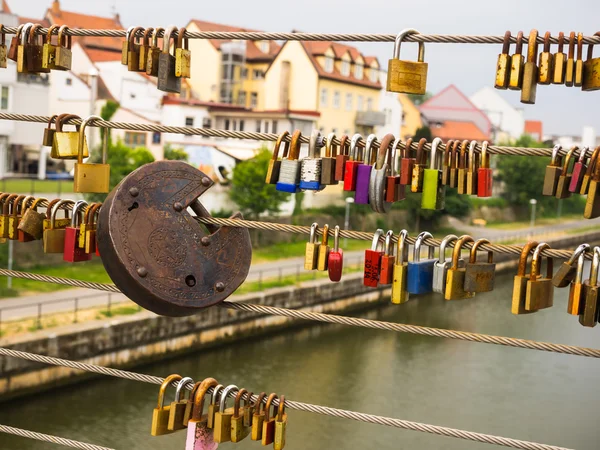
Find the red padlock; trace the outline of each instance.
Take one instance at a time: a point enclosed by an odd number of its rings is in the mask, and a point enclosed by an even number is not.
[[[379,281],[380,284],[385,285],[391,284],[393,280],[393,273],[395,261],[395,257],[393,254],[392,238],[394,233],[391,229],[386,233],[385,244],[385,252],[381,259],[381,265]]]
[[[410,156],[411,146],[414,139],[410,138],[406,141],[402,155],[400,173],[400,184],[405,186],[406,185],[410,185],[412,182],[412,174],[414,165],[416,161],[416,158]]]
[[[367,249],[365,252],[364,273],[363,280],[364,285],[370,287],[378,287],[381,265],[381,260],[384,254],[384,250],[378,250],[379,244],[379,240],[383,233],[383,229],[377,229],[374,235],[371,249]]]
[[[340,229],[337,225],[334,230],[334,248],[329,252],[328,259],[328,272],[330,280],[334,282],[339,282],[341,279],[343,271],[343,250],[339,248],[339,235]]]
[[[405,187],[400,184],[399,166],[400,162],[398,147],[401,142],[400,138],[397,138],[394,142],[391,151],[387,154],[391,157],[388,160],[388,165],[390,168],[390,174],[386,179],[386,183],[385,202],[391,203],[405,199]]]
[[[574,165],[571,181],[568,190],[573,193],[579,193],[583,180],[584,175],[587,169],[587,165],[585,163],[586,155],[589,148],[588,146],[584,146],[580,151],[580,154],[578,160]]]
[[[352,138],[349,153],[349,160],[345,163],[344,182],[344,191],[356,191],[356,184],[358,167],[363,161],[363,149],[358,147],[358,143],[363,137],[359,134],[355,134]]]
[[[91,260],[92,255],[85,252],[85,249],[78,246],[79,234],[79,226],[77,222],[83,220],[83,214],[78,210],[82,207],[87,207],[87,202],[80,200],[74,204],[71,221],[71,226],[65,228],[65,235],[63,255],[64,261],[71,262],[79,262]]]
[[[477,177],[478,175],[477,184],[477,197],[492,197],[493,181],[493,173],[490,167],[490,158],[487,152],[488,142],[484,141],[482,144],[481,157],[481,167],[478,168]]]
[[[344,181],[345,175],[345,169],[346,163],[349,158],[349,153],[348,136],[344,134],[340,139],[340,144],[338,153],[336,156],[336,160],[335,181]]]

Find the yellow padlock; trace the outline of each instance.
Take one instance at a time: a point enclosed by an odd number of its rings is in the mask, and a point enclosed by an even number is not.
[[[104,136],[102,154],[102,164],[93,164],[83,163],[85,140],[85,130],[90,121],[98,120],[102,120],[101,117],[93,115],[85,119],[82,123],[79,138],[77,162],[74,169],[74,192],[81,193],[109,193],[110,171],[110,165],[106,163],[107,159],[108,143],[107,132]]]

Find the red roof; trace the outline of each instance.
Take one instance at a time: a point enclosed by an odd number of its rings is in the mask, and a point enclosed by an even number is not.
[[[121,52],[119,52],[108,50],[104,50],[96,48],[92,48],[83,46],[85,52],[89,58],[91,62],[96,63],[96,62],[119,61],[121,60]]]
[[[490,138],[486,135],[472,122],[444,121],[441,126],[432,126],[431,130],[433,137],[438,137],[444,140],[452,139],[457,140],[471,140],[484,141]]]
[[[542,138],[542,132],[543,128],[542,121],[527,120],[526,119],[524,128],[524,132],[532,136],[537,136],[537,138],[541,140]]]
[[[22,17],[18,17],[19,21],[19,25],[30,23],[39,24],[46,28],[50,26],[50,23],[45,19],[34,18]]]

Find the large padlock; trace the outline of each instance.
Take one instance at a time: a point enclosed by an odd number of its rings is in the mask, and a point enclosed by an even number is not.
[[[400,163],[400,184],[404,186],[411,185],[413,168],[416,161],[416,157],[414,157],[414,152],[411,157],[411,148],[413,140],[412,138],[408,138],[404,145],[402,156]]]
[[[567,198],[571,196],[571,191],[570,193],[569,188],[572,178],[572,172],[569,172],[569,164],[572,158],[573,153],[578,150],[578,146],[572,146],[565,156],[562,168],[561,173],[558,179],[555,197],[559,199],[563,199]]]
[[[416,155],[415,162],[413,166],[411,177],[411,192],[416,193],[420,193],[423,189],[423,185],[424,171],[427,166],[427,154],[424,148],[424,146],[427,142],[425,138],[421,138],[418,144]]]
[[[569,184],[568,190],[572,193],[579,193],[583,182],[584,175],[587,169],[586,158],[587,152],[589,149],[589,147],[584,145],[580,151],[578,160],[574,164],[571,180]]]
[[[336,173],[337,146],[333,143],[336,138],[335,133],[330,133],[327,137],[325,147],[325,156],[321,158],[321,185],[331,185],[339,183],[337,182],[335,177]]]
[[[554,196],[556,193],[559,178],[562,172],[561,159],[558,152],[563,148],[558,144],[553,147],[552,156],[550,165],[546,166],[545,173],[542,195],[547,196]]]
[[[552,258],[547,258],[547,272],[545,278],[541,273],[542,257],[540,252],[551,247],[546,243],[540,243],[535,249],[532,260],[532,268],[530,277],[527,282],[525,308],[528,311],[535,311],[553,306],[554,288],[552,284],[553,266],[553,262]]]
[[[577,259],[576,269],[576,273],[575,277],[570,285],[567,309],[568,314],[578,316],[583,314],[585,300],[583,280],[583,275],[585,258],[585,254],[581,253]]]
[[[565,76],[567,55],[563,52],[564,46],[564,33],[559,31],[557,52],[553,56],[553,60],[554,64],[552,76],[552,84],[564,84],[565,80]]]
[[[289,136],[289,132],[286,130],[278,136],[277,140],[274,147],[272,157],[269,161],[265,183],[270,184],[277,184],[279,179],[281,162],[279,158],[279,152],[282,144],[285,139]],[[282,158],[286,158],[288,154],[290,145],[289,141],[286,141]]]
[[[423,179],[422,201],[421,204],[422,209],[439,210],[444,209],[445,205],[445,191],[446,187],[442,182],[442,165],[443,153],[437,151],[438,146],[442,141],[439,137],[434,139],[431,145],[430,167],[424,170]]]
[[[536,311],[528,311],[525,306],[526,304],[526,296],[527,284],[530,278],[530,273],[526,273],[527,269],[527,259],[529,255],[537,246],[539,242],[533,241],[529,241],[522,249],[520,256],[517,273],[514,278],[512,299],[511,308],[511,313],[517,315],[528,314]]]
[[[369,194],[370,176],[377,157],[376,151],[373,148],[373,143],[377,141],[376,135],[370,134],[367,138],[365,149],[365,153],[364,161],[357,166],[355,195],[354,199],[356,204],[369,204]]]
[[[108,133],[104,133],[102,148],[102,162],[98,164],[83,163],[84,153],[84,147],[86,140],[85,132],[88,124],[93,121],[103,119],[99,116],[91,115],[82,122],[79,138],[78,147],[78,156],[74,168],[74,182],[73,186],[74,192],[81,193],[108,193],[110,189],[110,166],[107,162],[108,144]]]
[[[383,234],[383,229],[377,229],[373,237],[371,249],[365,250],[363,281],[363,285],[370,287],[377,287],[379,283],[380,270],[381,266],[381,261],[384,251],[379,249],[380,243],[381,245],[380,239]]]
[[[141,42],[141,38],[137,36],[138,32],[143,32],[143,27],[137,26],[129,33],[128,52],[127,61],[128,71],[139,72],[140,70],[139,65]]]
[[[329,279],[334,282],[339,282],[341,279],[343,271],[343,250],[339,246],[339,238],[340,228],[337,224],[334,229],[334,245],[333,249],[329,252],[328,259],[328,263],[327,263]]]
[[[428,64],[424,62],[424,56],[425,50],[423,42],[419,42],[418,62],[410,61],[400,60],[400,51],[401,43],[407,35],[414,34],[420,34],[416,29],[405,29],[398,34],[395,40],[394,49],[394,57],[388,61],[387,91],[392,92],[423,95],[426,91]]]
[[[59,209],[63,206],[67,207],[74,204],[74,202],[70,200],[60,200],[53,205],[51,209],[51,215],[49,228],[44,230],[43,235],[43,243],[44,253],[64,253],[65,235],[65,231],[67,224],[61,227],[62,223],[57,223],[56,219],[56,215]]]
[[[56,129],[54,135],[54,139],[51,151],[51,157],[57,159],[77,159],[79,155],[80,125],[75,125],[76,131],[64,131],[63,128],[65,123],[71,119],[80,119],[79,116],[71,114],[64,114],[57,117],[56,122]],[[87,140],[84,135],[83,148],[83,158],[89,157],[89,152],[87,144]]]
[[[589,191],[590,181],[595,169],[595,165],[597,160],[600,155],[600,146],[595,148],[595,149],[589,159],[587,167],[584,176],[583,176],[579,193],[583,195],[587,195]]]
[[[186,28],[184,27],[179,29],[178,34],[175,53],[176,60],[175,75],[178,77],[187,78],[191,78],[191,52],[189,49],[189,44],[187,36],[185,37],[186,32]]]
[[[583,295],[584,299],[583,312],[580,314],[579,319],[580,324],[587,327],[594,327],[599,319],[600,306],[599,304],[600,298],[599,294],[598,275],[600,264],[600,247],[594,247],[592,263],[590,273],[590,278],[584,282],[584,290]]]
[[[295,130],[292,136],[290,144],[290,148],[286,159],[282,159],[279,171],[279,177],[276,186],[276,190],[289,193],[295,193],[298,191],[298,187],[300,180],[300,162],[298,159],[300,151],[300,144],[301,134],[299,130]]]
[[[457,300],[475,297],[475,292],[469,292],[464,289],[464,284],[466,272],[466,268],[460,267],[459,262],[461,255],[461,251],[465,243],[474,242],[473,238],[467,235],[463,235],[458,240],[453,249],[452,263],[447,272],[444,296],[445,300]]]
[[[392,150],[390,146],[395,139],[392,134],[386,134],[382,139],[377,153],[375,165],[371,171],[368,192],[368,200],[372,210],[379,213],[387,213],[391,206],[391,202],[387,201],[386,190],[388,187],[388,178],[391,172],[391,168],[394,163],[392,159]],[[395,179],[392,179],[392,194],[394,199],[396,195],[396,188]]]
[[[517,35],[516,42],[515,53],[511,57],[511,64],[509,82],[508,88],[512,90],[521,90],[523,82],[523,71],[525,62],[522,54],[523,40],[523,32],[519,31]]]
[[[170,413],[170,403],[165,406],[165,397],[166,391],[170,385],[174,382],[180,381],[182,378],[180,375],[174,374],[165,378],[159,390],[158,403],[157,407],[153,411],[151,427],[151,436],[158,436],[173,433],[173,430],[168,430],[168,421]]]
[[[550,43],[551,35],[549,31],[546,31],[544,38],[543,51],[539,54],[538,74],[538,78],[537,82],[542,85],[549,85],[552,81],[554,61],[553,55],[550,51]]]
[[[525,63],[523,73],[523,83],[521,93],[521,103],[530,104],[534,104],[536,99],[537,86],[538,82],[538,69],[537,65],[538,49],[537,39],[538,37],[538,31],[534,29],[530,32],[528,44],[527,59]]]
[[[493,172],[490,166],[490,157],[487,151],[488,145],[488,141],[483,141],[481,148],[481,167],[478,168],[477,183],[477,197],[491,197],[493,189]]]
[[[583,76],[582,91],[591,91],[600,89],[600,58],[593,58],[593,44],[589,44],[588,47],[587,59],[583,66]],[[600,36],[600,32],[596,32],[593,36]]]
[[[171,37],[174,41],[173,33],[177,33],[177,27],[172,26],[168,27],[163,37],[163,49],[159,56],[158,63],[158,74],[157,88],[162,91],[173,93],[180,93],[181,89],[181,78],[175,75],[176,57],[170,53],[170,47]]]
[[[502,51],[498,56],[496,72],[495,84],[494,88],[504,90],[508,88],[510,77],[510,58],[509,54],[510,46],[511,32],[506,30],[504,37]]]
[[[91,260],[92,255],[86,253],[84,248],[80,248],[79,243],[78,244],[80,234],[79,223],[83,222],[84,218],[83,219],[84,214],[81,210],[89,207],[87,202],[83,200],[78,200],[73,207],[71,225],[65,228],[63,254],[63,260],[67,262],[79,262]]]
[[[496,265],[493,261],[493,251],[488,251],[487,262],[477,262],[477,251],[481,245],[491,243],[486,239],[480,239],[476,241],[471,249],[469,262],[466,266],[464,286],[464,291],[477,293],[482,292],[489,292],[493,290],[495,278],[495,269]]]
[[[409,246],[406,240],[408,233],[404,228],[399,234],[398,237],[396,256],[393,271],[393,279],[391,293],[391,302],[395,304],[401,304],[407,302],[409,298],[409,294],[407,288],[407,280],[408,254]]]
[[[319,130],[314,129],[309,140],[309,145],[308,156],[304,158],[300,161],[300,177],[299,188],[304,191],[308,190],[315,191],[319,191],[325,188],[321,181],[322,160],[320,156],[320,148],[323,142],[320,131]]]
[[[393,271],[395,260],[394,252],[392,244],[393,230],[388,230],[385,237],[385,242],[384,253],[381,259],[380,273],[379,278],[379,284],[384,285],[388,285],[392,283],[393,279]]]
[[[597,157],[594,167],[594,171],[589,183],[589,189],[585,207],[584,212],[584,217],[588,219],[595,218],[600,216],[600,165]]]
[[[568,51],[568,55],[566,63],[565,71],[564,84],[568,87],[572,87],[574,83],[575,71],[575,54],[576,34],[574,31],[570,32]]]
[[[158,27],[153,30],[152,36],[152,44],[148,52],[146,60],[145,70],[147,75],[156,77],[158,76],[159,58],[162,51],[158,44],[158,34],[165,31],[163,27]]]
[[[335,168],[335,178],[336,182],[344,181],[345,170],[346,164],[349,158],[349,148],[348,137],[345,133],[340,140],[340,145],[338,153],[336,157]]]
[[[58,46],[56,47],[55,54],[54,65],[57,70],[70,70],[72,63],[72,37],[70,34],[66,34],[69,30],[67,26],[63,25],[59,28],[58,37]]]
[[[210,177],[183,161],[157,161],[140,167],[125,177],[106,199],[101,208],[97,228],[97,242],[104,266],[113,281],[125,295],[138,304],[158,314],[174,316],[194,315],[199,309],[219,303],[233,293],[247,277],[251,261],[252,249],[248,228],[205,225],[210,235],[197,223],[197,219],[211,218],[197,198],[214,184]],[[196,218],[187,212],[188,206],[196,213]],[[242,219],[241,214],[235,213],[232,219]]]
[[[468,164],[467,170],[466,191],[466,195],[477,195],[477,180],[479,164],[479,157],[477,153],[475,153],[475,149],[477,145],[477,141],[473,140],[469,143]]]
[[[409,294],[424,294],[432,291],[433,285],[433,267],[435,263],[435,246],[429,246],[428,255],[427,259],[421,261],[420,254],[421,246],[426,238],[434,239],[430,232],[423,232],[418,235],[414,245],[413,254],[413,261],[407,263],[407,290]]]
[[[563,262],[552,278],[552,284],[556,287],[562,288],[569,286],[569,285],[575,276],[576,270],[576,263],[578,260],[579,256],[584,255],[589,249],[591,245],[584,243],[577,247],[570,258]]]
[[[356,191],[356,182],[358,166],[363,162],[363,151],[359,144],[362,139],[361,135],[357,133],[352,136],[349,152],[349,157],[345,164],[343,182],[344,180],[344,191]]]

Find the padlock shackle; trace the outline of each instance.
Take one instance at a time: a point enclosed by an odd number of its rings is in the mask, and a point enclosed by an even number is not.
[[[276,141],[273,151],[272,157],[272,161],[277,161],[279,158],[279,152],[281,145],[284,141],[289,135],[289,132],[286,130],[279,135]],[[290,145],[290,141],[286,141],[285,144],[283,156],[282,158],[285,158],[288,154]]]
[[[373,143],[377,141],[377,136],[374,134],[369,134],[366,141],[364,157],[364,165],[373,165],[376,159],[376,155],[373,149]]]
[[[558,153],[562,148],[561,144],[557,144],[553,147],[552,152],[551,161],[550,165],[554,167],[557,167],[561,165],[560,162],[560,158],[558,154]]]
[[[162,27],[159,27],[155,28],[152,34],[152,47],[157,48],[158,48],[158,36],[162,31],[163,35],[163,39],[164,39],[164,35],[165,29]]]
[[[46,42],[51,45],[52,45],[52,36],[55,30],[59,30],[60,28],[60,26],[56,24],[52,24],[48,29],[46,38]],[[59,46],[60,44],[60,38],[58,38],[57,42]]]
[[[315,222],[313,223],[312,224],[310,230],[309,239],[309,243],[315,243],[316,239],[316,232],[318,228],[318,224]]]
[[[538,32],[536,29],[532,29],[529,35],[528,46],[527,61],[530,62],[537,63],[538,47],[537,39],[538,37]]]
[[[220,396],[219,410],[220,412],[224,412],[226,408],[226,402],[230,392],[231,392],[235,390],[239,390],[239,389],[236,385],[232,384],[225,387]]]
[[[201,384],[196,383],[195,390],[193,400],[193,407],[191,417],[192,420],[197,421],[201,421],[204,404],[204,400],[206,395],[209,388],[214,388],[218,385],[218,381],[213,378],[207,378],[200,383]]]
[[[23,29],[25,26],[25,24],[22,24],[18,26],[17,31],[15,36],[17,40],[16,42],[18,46],[19,45],[20,45],[22,41],[21,42],[21,37]]]
[[[339,240],[340,228],[337,224],[334,229],[334,246],[333,250],[334,252],[338,252],[339,250]]]
[[[312,159],[315,159],[320,157],[321,138],[321,134],[319,130],[313,129],[310,136],[309,140],[309,144],[308,157]]]
[[[276,419],[277,422],[282,422],[283,420],[283,415],[285,412],[285,397],[286,396],[282,395],[279,399],[278,411]]]
[[[445,263],[446,259],[445,255],[446,247],[447,247],[449,243],[453,242],[458,241],[458,236],[454,235],[455,234],[450,234],[443,238],[442,243],[441,241],[440,248],[438,262],[441,264]]]
[[[507,55],[509,54],[510,46],[511,33],[509,29],[505,33],[503,41],[502,54]]]
[[[394,59],[400,59],[400,50],[401,44],[407,35],[414,34],[420,34],[420,32],[415,29],[409,28],[401,31],[396,37],[394,45]],[[419,42],[418,61],[423,63],[425,51],[423,42]]]
[[[470,253],[470,257],[469,261],[471,264],[476,263],[477,259],[477,250],[478,252],[480,246],[484,244],[490,244],[490,241],[484,238],[477,240],[472,247]],[[488,263],[493,263],[493,251],[489,250],[491,251],[487,251],[488,255]]]
[[[477,154],[475,153],[475,149],[477,145],[477,141],[476,140],[472,140],[469,145],[469,151],[468,155],[469,159],[468,164],[468,171],[473,173],[476,167],[477,158]]]
[[[159,390],[158,403],[158,409],[164,409],[164,399],[167,388],[174,382],[179,381],[183,378],[177,374],[172,374],[165,378]]]
[[[532,267],[530,279],[534,281],[540,276],[541,272],[541,263],[542,265],[541,257],[542,259],[541,253],[543,250],[552,248],[547,243],[541,242],[536,248],[533,255],[532,262]],[[553,271],[553,262],[552,258],[547,258],[547,277],[552,279]]]
[[[584,33],[580,32],[577,35],[577,59],[578,61],[582,61],[583,55],[583,34]]]
[[[36,31],[43,28],[41,24],[35,24],[31,27],[29,27],[28,38],[28,44],[33,45],[35,45]],[[42,39],[42,44],[45,43],[45,35],[39,35]]]
[[[131,26],[127,29],[125,39],[128,43],[129,41],[129,39],[132,32],[136,27],[135,26]]]
[[[460,145],[460,141],[459,140],[455,140],[452,146],[450,164],[450,168],[453,169],[458,169],[459,159],[458,146]]]
[[[424,145],[428,142],[425,138],[421,138],[419,141],[416,152],[416,164],[423,165],[425,165],[427,160],[427,156],[424,149]]]
[[[187,37],[184,37],[186,32],[186,29],[187,28],[183,27],[178,30],[178,35],[177,39],[176,48],[183,48],[187,50],[189,49],[189,42]]]
[[[11,211],[11,215],[16,218],[21,210],[22,210],[21,205],[23,201],[27,196],[23,194],[20,194],[13,202],[13,203]]]
[[[259,415],[260,414],[261,406],[263,406],[263,412],[264,410],[264,406],[263,401],[266,396],[266,394],[265,392],[261,392],[258,396],[255,405],[254,414],[257,415]]]
[[[380,143],[374,169],[378,170],[382,169],[385,163],[387,162],[388,166],[387,168],[389,171],[392,164],[392,150],[390,146],[395,139],[394,135],[388,132],[382,139]]]
[[[467,146],[469,145],[469,141],[467,140],[463,140],[461,146],[458,164],[458,168],[463,169],[467,169]]]
[[[81,223],[85,223],[87,226],[89,223],[89,218],[92,212],[92,209],[98,204],[94,202],[93,202],[86,206],[83,218],[83,222]]]
[[[193,383],[193,379],[190,377],[185,377],[181,379],[177,385],[175,395],[175,401],[180,401],[182,400],[181,396],[182,392],[182,388],[189,382]]]
[[[593,57],[593,48],[594,44],[591,43],[589,44],[588,45],[587,60],[591,60]],[[594,36],[600,36],[600,31],[599,31],[595,33],[594,32]]]
[[[337,155],[337,147],[333,142],[336,138],[336,137],[335,133],[330,133],[327,137],[326,141],[325,150],[325,157],[330,158],[335,158]]]
[[[240,406],[241,401],[244,395],[248,393],[248,392],[244,387],[237,392],[234,402],[234,410],[233,417],[235,418],[239,418],[240,416],[239,412]]]
[[[394,234],[393,230],[388,230],[386,233],[385,237],[384,254],[386,256],[394,256],[390,254],[390,253],[393,248],[392,243],[392,239],[394,235]]]
[[[397,253],[396,258],[395,265],[400,265],[405,262],[408,262],[408,253],[409,247],[406,241],[408,234],[407,230],[403,228],[400,232],[398,236],[397,247]]]
[[[438,145],[442,143],[442,138],[436,137],[432,142],[431,146],[430,165],[430,169],[441,169],[443,164],[443,154],[437,152]],[[438,166],[437,161],[439,156],[441,160]]]
[[[420,262],[420,248],[424,240],[429,238],[433,240],[433,236],[431,233],[424,231],[426,232],[422,232],[418,235],[414,245],[413,252],[413,262]],[[433,259],[435,255],[435,248],[432,246],[428,246],[428,259]]]
[[[489,145],[488,141],[483,141],[482,145],[481,146],[481,168],[490,168],[490,158],[488,152],[488,145]]]
[[[140,26],[136,26],[131,32],[128,37],[129,46],[129,51],[132,51],[134,45],[137,39],[137,35],[138,31],[140,31],[144,30],[144,28]]]
[[[529,241],[523,247],[520,255],[517,273],[517,277],[518,276],[524,277],[526,275],[527,263],[527,259],[529,255],[539,244],[537,241]]]
[[[550,41],[551,37],[551,33],[548,31],[546,31],[544,36],[543,51],[543,52],[548,53],[550,52],[550,45],[551,45]]]
[[[474,242],[474,239],[468,235],[464,235],[459,238],[457,242],[454,246],[452,258],[452,262],[451,269],[453,270],[457,270],[461,252],[462,248],[466,243],[470,242]]]
[[[86,138],[85,133],[88,123],[92,122],[96,120],[104,120],[100,116],[96,115],[92,115],[84,119],[81,126],[79,133],[78,148],[78,155],[77,160],[78,164],[83,164],[84,145],[85,139]],[[106,161],[106,153],[103,148],[103,153],[102,158],[104,164]]]
[[[355,133],[351,139],[349,154],[349,159],[352,161],[363,161],[363,154],[362,147],[359,147],[359,143],[363,138],[361,134]],[[359,157],[359,150],[360,152],[360,160]]]
[[[300,148],[301,144],[300,140],[302,136],[300,130],[296,129],[292,135],[290,143],[290,149],[288,155],[288,160],[298,160],[300,152]]]
[[[4,200],[3,207],[3,216],[8,216],[11,214],[12,208],[11,210],[11,205],[18,196],[18,194],[11,194]]]
[[[61,25],[59,29],[58,36],[58,46],[63,47],[67,49],[71,49],[72,45],[72,36],[69,34],[65,34],[69,29],[69,27],[65,25]]]
[[[576,145],[575,145],[570,148],[565,157],[561,173],[562,177],[568,175],[569,171],[568,172],[569,167],[569,163],[574,152],[580,148]],[[574,164],[571,166],[574,167]]]
[[[71,119],[81,119],[81,117],[77,115],[73,114],[65,113],[67,114],[62,114],[57,117],[56,122],[56,132],[63,132],[63,127],[65,122],[69,121]],[[74,125],[77,131],[79,131],[81,127],[81,125]]]
[[[52,199],[48,204],[46,208],[46,219],[49,220],[51,219],[51,214],[53,206],[59,201],[61,200],[59,199]],[[0,203],[2,200],[2,196],[0,196]]]
[[[591,176],[595,168],[596,162],[600,153],[600,146],[597,146],[592,153],[592,154],[589,159],[588,166],[586,170],[586,175]]]
[[[591,287],[594,287],[598,285],[598,275],[600,263],[600,247],[596,246],[593,250],[593,256],[591,268],[590,273],[590,278],[589,282]]]
[[[558,37],[558,44],[557,53],[563,53],[564,47],[564,32],[560,31]]]
[[[211,404],[216,405],[217,405],[218,400],[222,390],[224,389],[224,386],[220,384],[218,384],[218,385],[214,387],[213,392],[211,398]]]
[[[583,164],[584,162],[590,147],[588,146],[583,146],[580,151],[579,153],[578,162]]]
[[[568,55],[568,59],[574,59],[575,55],[575,53],[576,33],[573,31],[571,31],[569,37]]]
[[[442,163],[442,167],[450,167],[451,161],[451,150],[454,143],[454,139],[451,139],[446,142],[444,149]]]
[[[82,207],[86,207],[86,211],[90,209],[87,201],[83,200],[78,200],[74,205],[72,210],[71,227],[75,228],[79,226],[81,223],[85,223],[83,219],[85,213],[82,213],[78,210]]]
[[[344,134],[340,139],[340,144],[338,154],[341,155],[349,156],[349,148],[350,148],[348,143],[349,137],[348,135]]]
[[[329,225],[327,224],[326,223],[323,227],[321,243],[323,245],[328,245],[329,233]]]
[[[142,45],[145,47],[149,47],[151,43],[151,38],[154,31],[154,27],[149,27],[145,29],[142,40]]]
[[[522,53],[523,41],[524,35],[522,31],[519,31],[517,35],[516,41],[515,52],[516,55],[521,55]]]
[[[58,115],[54,114],[56,115],[52,115],[48,122],[47,127],[47,129],[52,129],[51,125],[55,122],[58,117]]]
[[[402,158],[405,159],[410,159],[410,157],[411,147],[413,142],[413,138],[411,137],[407,139],[404,145],[404,148],[402,152]]]
[[[39,197],[37,199],[36,197],[32,204],[28,209],[32,209],[37,212],[37,208],[40,202],[44,201],[48,202],[47,198]]]
[[[175,33],[177,33],[178,28],[175,26],[169,26],[166,30],[163,35],[163,46],[162,53],[165,54],[170,54],[170,44],[171,38],[175,39],[173,35]]]
[[[273,400],[278,399],[278,397],[276,393],[271,393],[268,398],[265,407],[265,422],[269,421],[271,417],[271,407]]]
[[[30,22],[25,24],[22,30],[21,34],[21,38],[19,42],[22,46],[28,43],[29,32],[30,30],[34,25],[34,24]]]
[[[377,229],[373,236],[371,250],[373,251],[377,251],[378,246],[380,237],[383,235],[383,230],[381,229]]]
[[[390,168],[391,176],[395,176],[399,175],[401,168],[401,152],[399,149],[400,144],[402,143],[401,138],[396,138],[392,145],[391,151],[392,157],[392,163]]]

